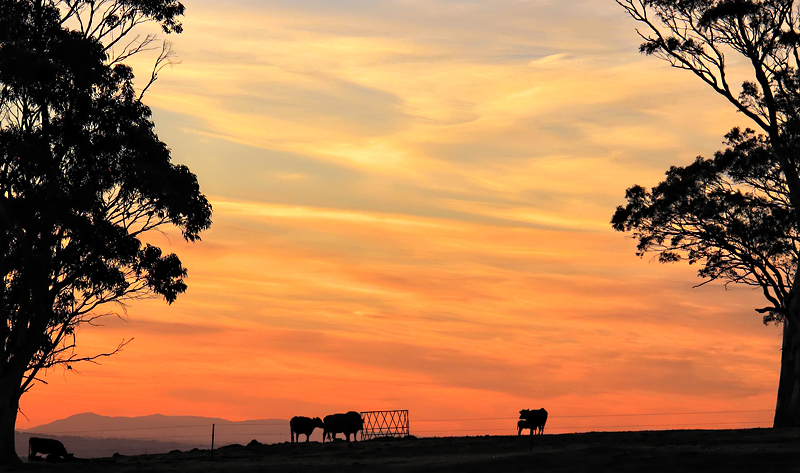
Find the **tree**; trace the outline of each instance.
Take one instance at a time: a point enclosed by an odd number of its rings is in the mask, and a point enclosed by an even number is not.
[[[210,226],[211,207],[188,167],[172,164],[169,148],[156,136],[151,114],[134,87],[132,70],[122,63],[127,57],[150,47],[152,36],[123,39],[138,23],[157,21],[165,32],[180,32],[181,3],[168,0],[66,1],[26,0],[0,0],[0,259],[0,308],[7,322],[0,327],[0,463],[19,462],[14,446],[14,431],[20,398],[49,367],[94,359],[75,354],[77,328],[96,319],[102,306],[157,294],[171,304],[186,288],[186,271],[179,258],[141,240],[149,232],[172,226],[180,230],[187,242],[199,240],[199,233]],[[152,82],[168,55],[160,55],[147,86]]]
[[[666,179],[649,191],[638,185],[626,190],[627,205],[618,207],[612,219],[613,229],[631,233],[638,240],[637,255],[656,252],[659,262],[668,263],[686,260],[690,264],[701,264],[697,275],[705,280],[701,285],[714,281],[749,285],[760,288],[770,306],[756,310],[764,314],[764,324],[784,321],[791,296],[791,282],[796,272],[800,246],[800,241],[786,187],[767,140],[753,131],[735,129],[726,136],[728,148],[715,154],[711,160],[699,156],[691,165],[684,167],[671,167],[666,174]]]
[[[800,280],[797,276],[796,232],[800,225],[800,175],[797,170],[800,147],[800,82],[797,71],[800,60],[800,8],[795,0],[616,0],[630,16],[643,25],[641,52],[667,61],[674,67],[691,72],[729,102],[752,122],[762,137],[751,131],[742,134],[736,130],[729,135],[733,148],[750,146],[751,157],[736,164],[750,168],[728,168],[715,161],[699,161],[688,168],[671,168],[666,180],[649,194],[636,186],[628,190],[628,207],[617,211],[612,224],[618,229],[638,232],[639,252],[658,250],[662,261],[673,261],[682,257],[705,264],[699,275],[729,282],[760,285],[772,306],[763,310],[783,326],[783,345],[774,427],[800,427],[800,296]],[[731,85],[734,74],[749,71],[738,89]],[[708,214],[698,203],[709,205]]]

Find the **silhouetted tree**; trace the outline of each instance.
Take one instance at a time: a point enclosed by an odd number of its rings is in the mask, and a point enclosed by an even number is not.
[[[669,168],[664,181],[649,191],[641,186],[633,186],[626,191],[627,206],[618,208],[611,221],[615,230],[631,232],[638,241],[638,256],[656,252],[659,261],[665,263],[686,260],[690,264],[701,264],[698,274],[706,283],[718,280],[760,287],[770,306],[757,310],[765,314],[764,323],[784,321],[791,294],[791,283],[796,273],[800,241],[788,192],[773,154],[765,138],[751,130],[735,129],[726,136],[729,147],[708,159],[699,156],[690,166]]]
[[[171,304],[185,289],[186,271],[178,257],[140,240],[145,233],[166,226],[176,226],[187,241],[199,240],[199,233],[210,225],[211,208],[188,167],[172,164],[168,147],[156,136],[150,110],[140,101],[141,93],[134,90],[132,70],[121,62],[154,42],[153,36],[123,40],[133,27],[145,21],[159,22],[165,32],[180,31],[181,3],[167,0],[70,1],[0,0],[0,279],[0,308],[6,321],[0,328],[0,463],[18,462],[14,447],[14,432],[20,397],[39,379],[37,375],[56,364],[95,359],[75,354],[76,328],[97,318],[100,305],[158,294]],[[151,83],[167,54],[161,54],[151,75]]]
[[[659,251],[662,261],[672,261],[682,254],[691,262],[704,262],[701,276],[734,282],[760,285],[773,307],[765,310],[784,326],[780,377],[774,427],[800,427],[800,297],[792,297],[800,291],[796,268],[796,232],[800,224],[800,175],[798,169],[800,126],[800,81],[797,70],[800,59],[800,2],[793,0],[616,0],[631,16],[646,27],[638,33],[644,40],[639,51],[667,61],[673,66],[693,73],[750,119],[764,136],[760,139],[753,133],[732,132],[730,136],[734,148],[751,146],[751,157],[735,164],[752,168],[728,168],[714,160],[700,160],[690,167],[670,169],[666,181],[649,193],[636,186],[628,191],[627,221],[619,209],[614,219],[615,228],[636,231],[640,240],[639,251]],[[733,76],[746,72],[739,87],[732,86]],[[768,186],[755,186],[756,182],[770,182]],[[710,208],[704,211],[701,201]]]

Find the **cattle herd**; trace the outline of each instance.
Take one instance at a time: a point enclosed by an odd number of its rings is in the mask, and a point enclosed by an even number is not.
[[[356,433],[363,430],[364,422],[360,414],[353,410],[343,414],[335,414],[329,415],[322,419],[318,417],[312,418],[300,416],[293,417],[290,422],[291,438],[292,443],[300,441],[300,434],[305,434],[307,443],[310,436],[316,428],[323,428],[323,443],[327,440],[333,441],[338,433],[344,434],[349,443],[351,434],[353,434],[353,440],[356,441]],[[517,423],[518,435],[525,429],[529,429],[531,435],[543,435],[544,428],[549,414],[543,407],[536,410],[526,409],[520,410],[520,417]]]
[[[364,427],[364,421],[360,413],[355,411],[329,415],[322,419],[318,417],[311,418],[302,416],[295,416],[290,420],[291,438],[291,443],[300,442],[300,435],[305,434],[307,443],[310,436],[316,428],[323,428],[323,442],[335,440],[337,434],[342,433],[349,443],[351,434],[355,442],[357,432],[362,431]],[[29,441],[29,462],[39,458],[38,454],[46,455],[48,461],[69,461],[74,460],[73,455],[69,453],[60,441],[53,439],[31,437]],[[543,408],[535,410],[526,409],[520,410],[520,417],[517,423],[518,435],[525,429],[529,429],[531,436],[537,434],[542,436],[549,413]]]
[[[291,437],[292,442],[299,442],[300,433],[306,435],[306,442],[308,442],[311,434],[318,427],[323,429],[323,443],[327,440],[335,440],[336,434],[341,433],[345,435],[348,442],[350,441],[350,435],[353,434],[353,441],[356,441],[356,433],[363,430],[364,422],[359,412],[351,411],[348,412],[329,415],[322,419],[318,417],[312,418],[300,416],[293,417],[290,421]]]

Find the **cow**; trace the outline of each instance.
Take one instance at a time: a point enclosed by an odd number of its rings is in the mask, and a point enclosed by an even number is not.
[[[517,422],[518,434],[518,436],[520,436],[523,429],[529,429],[533,430],[533,429],[528,422],[529,421],[523,420],[522,419]]]
[[[359,412],[351,411],[343,414],[341,413],[329,415],[324,418],[323,444],[327,438],[334,441],[337,433],[343,433],[346,437],[347,441],[350,442],[350,434],[353,434],[353,441],[357,441],[355,434],[363,429],[364,422]]]
[[[538,432],[538,435],[543,435],[543,431],[547,420],[548,414],[544,407],[537,410],[524,409],[520,411],[520,419],[524,420],[528,423],[531,430],[531,436]]]
[[[32,463],[39,453],[47,455],[46,459],[49,461],[56,461],[60,459],[67,461],[74,459],[74,455],[69,453],[61,442],[55,439],[33,437],[29,437],[29,452],[28,461]]]
[[[291,443],[299,442],[299,435],[304,433],[307,437],[306,442],[309,442],[309,438],[316,427],[324,428],[324,422],[318,417],[312,418],[301,416],[295,416],[290,420],[291,438]]]

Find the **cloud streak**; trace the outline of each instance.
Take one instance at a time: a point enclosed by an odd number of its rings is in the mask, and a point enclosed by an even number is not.
[[[148,92],[160,136],[172,147],[174,159],[196,172],[215,209],[215,222],[200,244],[185,245],[177,235],[154,235],[152,241],[180,254],[189,270],[189,291],[170,308],[156,301],[136,301],[127,310],[129,322],[81,332],[82,350],[102,350],[127,335],[136,339],[123,353],[74,377],[50,373],[51,386],[34,390],[22,400],[33,425],[87,409],[106,414],[196,414],[240,419],[329,413],[346,409],[410,408],[418,418],[515,416],[519,408],[546,405],[551,412],[580,414],[760,408],[773,405],[780,341],[776,328],[764,328],[750,308],[758,305],[758,293],[710,286],[694,290],[694,268],[655,265],[634,257],[634,244],[607,224],[627,185],[656,183],[667,167],[717,150],[723,133],[742,119],[688,76],[637,54],[634,28],[613,2],[524,0],[482,1],[248,1],[188,3],[185,33],[174,40],[183,61]],[[54,397],[71,399],[52,409]]]

